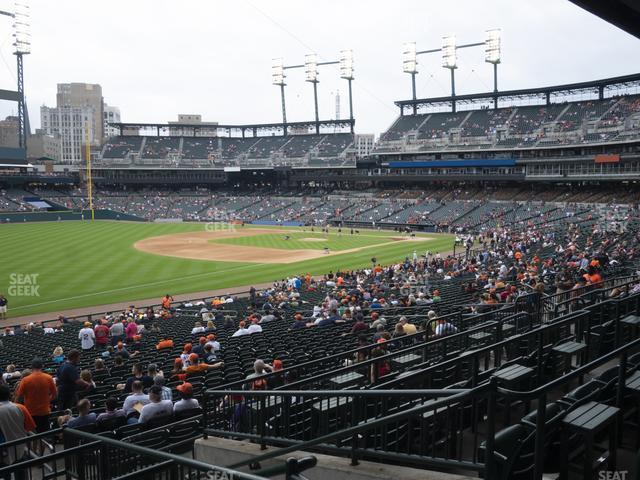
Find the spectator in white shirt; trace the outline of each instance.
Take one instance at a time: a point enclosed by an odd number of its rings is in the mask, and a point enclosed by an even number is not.
[[[201,322],[196,322],[194,327],[191,332],[192,336],[194,334],[202,333],[206,330],[205,329],[202,325]]]
[[[254,318],[251,324],[247,329],[249,333],[258,333],[262,332],[262,327],[258,324],[259,320],[256,318]]]
[[[95,334],[93,330],[91,322],[85,322],[83,327],[79,332],[78,337],[81,341],[81,346],[82,350],[88,350],[94,347],[95,343]]]
[[[149,396],[143,393],[143,386],[141,381],[135,380],[132,385],[132,393],[128,396],[126,398],[123,405],[123,409],[126,415],[128,415],[137,410],[133,407],[138,404],[147,405],[150,401]]]
[[[173,403],[169,400],[162,400],[162,388],[154,384],[149,390],[149,403],[143,406],[137,423],[146,423],[155,419],[171,417],[173,413]]]
[[[233,333],[232,337],[236,337],[246,335],[250,333],[247,328],[246,330],[245,328],[245,323],[246,322],[243,321],[239,322],[239,326],[237,331]]]
[[[212,346],[212,350],[215,352],[219,351],[221,347],[220,344],[216,339],[216,338],[215,334],[209,334],[207,337],[207,341],[205,344],[205,348],[208,344]]]
[[[182,399],[176,402],[173,408],[174,413],[186,410],[196,409],[200,407],[198,400],[193,398],[193,387],[191,383],[186,382],[176,387],[176,388],[180,393]]]

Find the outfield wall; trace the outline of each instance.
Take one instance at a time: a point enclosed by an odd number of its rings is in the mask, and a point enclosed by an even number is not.
[[[248,223],[255,225],[275,226],[294,227],[299,227],[304,226],[304,223],[295,221],[288,221],[266,220],[255,220]]]
[[[32,212],[4,212],[0,213],[0,223],[16,223],[75,220],[79,221],[91,219],[91,212],[87,210],[81,212],[68,210],[69,211]],[[95,220],[119,220],[143,222],[147,220],[131,215],[106,209],[104,210],[94,210]]]

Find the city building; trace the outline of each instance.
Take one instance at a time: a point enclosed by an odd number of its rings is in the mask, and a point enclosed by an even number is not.
[[[98,84],[73,83],[57,84],[56,107],[41,106],[41,127],[43,134],[51,136],[59,139],[57,159],[64,163],[78,163],[84,160],[86,155],[85,150],[88,132],[89,145],[93,148],[99,147],[103,142],[105,131],[105,107],[102,92],[102,87]]]
[[[367,156],[373,149],[375,142],[375,134],[356,134],[354,137],[354,148],[356,156],[361,158]]]
[[[0,146],[5,147],[18,148],[18,116],[7,116],[4,120],[0,120]]]
[[[81,107],[92,107],[94,114],[97,118],[103,119],[104,115],[104,102],[102,92],[102,87],[98,84],[73,83],[57,84],[56,107],[66,106]],[[92,136],[92,143],[98,139],[100,143],[104,137],[102,122],[96,122],[95,127],[95,132]]]
[[[105,102],[103,111],[104,125],[104,140],[119,135],[119,128],[108,125],[111,123],[119,123],[121,120],[120,108],[108,105]]]
[[[60,137],[56,135],[50,135],[46,133],[41,129],[37,129],[35,134],[29,136],[27,140],[27,150],[29,159],[38,159],[44,157],[58,161],[60,160],[61,144]]]

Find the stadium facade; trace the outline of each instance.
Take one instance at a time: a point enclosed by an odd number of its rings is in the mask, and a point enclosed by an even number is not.
[[[400,101],[396,102],[401,113],[367,156],[363,154],[349,131],[350,121],[325,121],[319,135],[312,132],[315,123],[245,125],[159,124],[117,124],[120,135],[110,138],[94,160],[94,181],[98,184],[224,185],[254,176],[255,172],[281,185],[300,186],[308,182],[333,182],[345,185],[365,182],[374,185],[418,184],[443,181],[538,182],[628,182],[640,179],[639,149],[640,145],[640,74],[580,83],[482,94]],[[454,113],[451,107],[454,102],[458,105]]]

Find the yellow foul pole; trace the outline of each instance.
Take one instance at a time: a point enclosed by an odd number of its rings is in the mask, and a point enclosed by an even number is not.
[[[89,203],[89,207],[91,214],[91,220],[94,221],[95,220],[93,204],[92,185],[92,172],[91,167],[90,144],[90,137],[89,124],[87,121],[86,126],[86,147],[85,152],[86,156],[87,180],[87,190]]]

